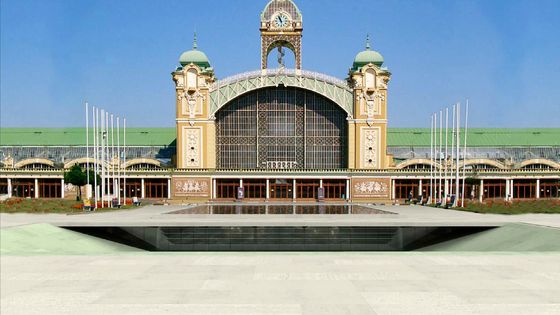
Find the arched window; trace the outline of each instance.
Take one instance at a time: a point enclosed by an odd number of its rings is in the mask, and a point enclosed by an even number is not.
[[[197,71],[194,69],[189,69],[187,72],[187,89],[196,89],[197,85]]]
[[[347,167],[347,114],[334,102],[316,93],[298,88],[271,87],[257,90],[244,94],[228,103],[216,113],[217,167],[224,169],[254,168],[273,169],[334,169]]]
[[[405,167],[402,169],[411,170],[428,170],[431,168],[430,164],[420,163],[416,164],[412,164]]]
[[[481,163],[477,164],[469,164],[465,166],[465,169],[468,170],[475,170],[492,169],[496,169],[497,167],[493,165]]]
[[[54,169],[54,167],[50,165],[42,163],[32,163],[21,166],[21,169],[32,169],[39,170]]]
[[[127,169],[134,170],[155,170],[160,169],[162,168],[158,166],[151,163],[136,163],[138,164],[133,164],[127,167]]]
[[[370,68],[371,69],[366,70],[365,77],[365,85],[367,89],[373,89],[376,87],[375,76],[375,72],[374,70]]]
[[[534,163],[536,164],[530,164],[526,165],[521,169],[552,169],[552,167],[550,165],[538,163]]]

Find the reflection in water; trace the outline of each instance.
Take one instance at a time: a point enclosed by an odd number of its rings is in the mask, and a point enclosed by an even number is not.
[[[394,213],[357,205],[202,205],[167,213],[168,214],[216,214],[214,215],[225,214],[264,215],[269,214],[307,214],[311,215],[320,214],[334,215],[347,214],[392,214]]]

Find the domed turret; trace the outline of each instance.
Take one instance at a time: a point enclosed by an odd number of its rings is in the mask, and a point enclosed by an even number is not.
[[[198,51],[196,39],[196,34],[194,34],[193,49],[185,52],[180,55],[179,61],[182,66],[185,66],[192,63],[196,65],[202,69],[210,68],[209,60],[205,53],[199,50]]]
[[[383,64],[384,60],[382,56],[379,52],[370,49],[369,34],[366,40],[366,50],[359,52],[356,56],[353,63],[352,70],[356,71],[357,70],[367,64],[372,63],[379,67]]]

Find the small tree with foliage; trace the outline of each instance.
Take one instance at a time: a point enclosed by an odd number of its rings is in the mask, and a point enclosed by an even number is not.
[[[81,200],[81,187],[85,185],[86,183],[87,177],[86,179],[86,174],[81,167],[77,164],[74,164],[69,170],[64,173],[64,179],[66,183],[69,183],[73,185],[77,188],[78,196],[78,200]]]

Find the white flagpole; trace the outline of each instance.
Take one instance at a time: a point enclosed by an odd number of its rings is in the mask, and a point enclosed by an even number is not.
[[[106,172],[106,187],[107,191],[106,193],[109,198],[110,196],[110,168],[109,170],[110,165],[109,160],[110,162],[109,151],[109,113],[105,111],[105,134],[106,142],[105,140],[106,160],[107,169]],[[108,207],[110,207],[110,202],[108,199],[107,206]]]
[[[110,115],[111,127],[111,162],[112,174],[111,178],[112,190],[111,198],[112,200],[115,196],[115,189],[116,191],[115,182],[115,167],[114,162],[113,164],[115,158],[114,145],[114,118],[113,114]]]
[[[97,146],[96,133],[96,113],[95,115],[96,110],[95,106],[92,106],[93,129],[93,153],[94,157],[93,159],[94,163],[95,163],[93,168],[94,176],[94,182],[93,191],[92,189],[94,196],[94,210],[97,206],[97,175],[97,149],[96,144]]]
[[[436,203],[437,205],[438,199],[438,185],[437,187],[438,181],[438,170],[436,166],[437,165],[438,157],[437,157],[439,152],[438,149],[437,125],[437,110],[434,114],[434,203]]]
[[[96,128],[95,135],[96,142],[95,149],[95,171],[96,169],[95,181],[97,181],[97,177],[99,173],[100,169],[99,160],[100,162],[99,153],[99,143],[100,145],[99,136],[99,109],[97,108],[96,107],[94,112],[95,118],[95,124]],[[97,210],[97,202],[99,198],[99,188],[96,182],[96,186],[95,190],[96,194],[96,200],[95,207]]]
[[[460,103],[457,103],[457,108],[456,115],[457,123],[456,138],[457,136],[456,143],[456,166],[455,170],[456,190],[456,196],[454,204],[454,206],[458,206],[458,201],[460,189],[459,175],[460,147],[460,114],[461,112],[460,107]]]
[[[449,192],[449,188],[448,184],[449,184],[447,176],[448,154],[448,116],[449,112],[447,107],[445,113],[445,145],[444,166],[444,183],[445,187],[444,190],[444,197],[446,200]]]
[[[464,207],[465,184],[465,168],[467,149],[467,141],[468,121],[468,116],[469,102],[467,98],[466,102],[465,115],[465,122],[464,139],[463,160],[462,179],[462,183],[463,185],[462,190],[461,207]],[[484,192],[479,192],[482,193]]]
[[[105,113],[104,109],[101,109],[101,115],[100,119],[101,123],[101,135],[100,139],[101,159],[101,166],[100,164],[101,170],[101,208],[104,208],[105,192],[105,151],[104,147],[105,137],[105,126],[104,121]]]
[[[89,107],[88,102],[85,102],[85,108],[86,132],[86,175],[87,173],[86,180],[86,198],[90,199],[89,191],[89,187],[90,183],[89,178],[89,162],[90,164],[89,155]]]
[[[126,206],[126,193],[127,189],[126,184],[126,118],[123,118],[123,163],[125,167],[124,169],[123,167],[123,193],[124,203]]]
[[[439,117],[439,150],[438,154],[439,162],[439,170],[438,174],[439,179],[438,190],[438,195],[441,205],[443,205],[442,198],[442,169],[443,171],[442,164],[442,154],[443,128],[442,129],[443,114],[442,110],[440,110]]]
[[[99,197],[97,198],[101,197],[102,193],[101,184],[102,186],[102,179],[101,177],[103,165],[102,163],[101,154],[100,147],[101,149],[101,141],[100,126],[101,128],[100,119],[100,109],[96,107],[96,127],[97,149],[96,164],[98,174],[100,174],[100,178],[101,182],[99,183],[98,184],[97,190]]]
[[[453,195],[454,193],[453,175],[454,159],[455,152],[454,148],[455,142],[455,126],[456,118],[455,120],[456,110],[456,105],[453,105],[452,116],[452,131],[451,138],[452,142],[451,147],[451,160],[449,172],[449,177],[450,195]]]
[[[118,115],[116,119],[117,127],[117,162],[118,160],[117,169],[117,180],[118,204],[121,205],[121,194],[120,190],[121,188],[120,181],[121,183],[120,173],[121,169],[120,150],[120,118]]]
[[[432,113],[431,117],[430,128],[430,193],[427,204],[428,203],[429,205],[431,202],[433,190],[433,123],[434,117]]]
[[[435,165],[434,167],[435,147],[434,128],[435,118],[435,114],[432,114],[432,124],[430,128],[430,147],[431,145],[430,154],[430,162],[431,166],[430,179],[430,203],[431,205],[434,201],[434,184],[435,178],[434,174],[436,170]]]

